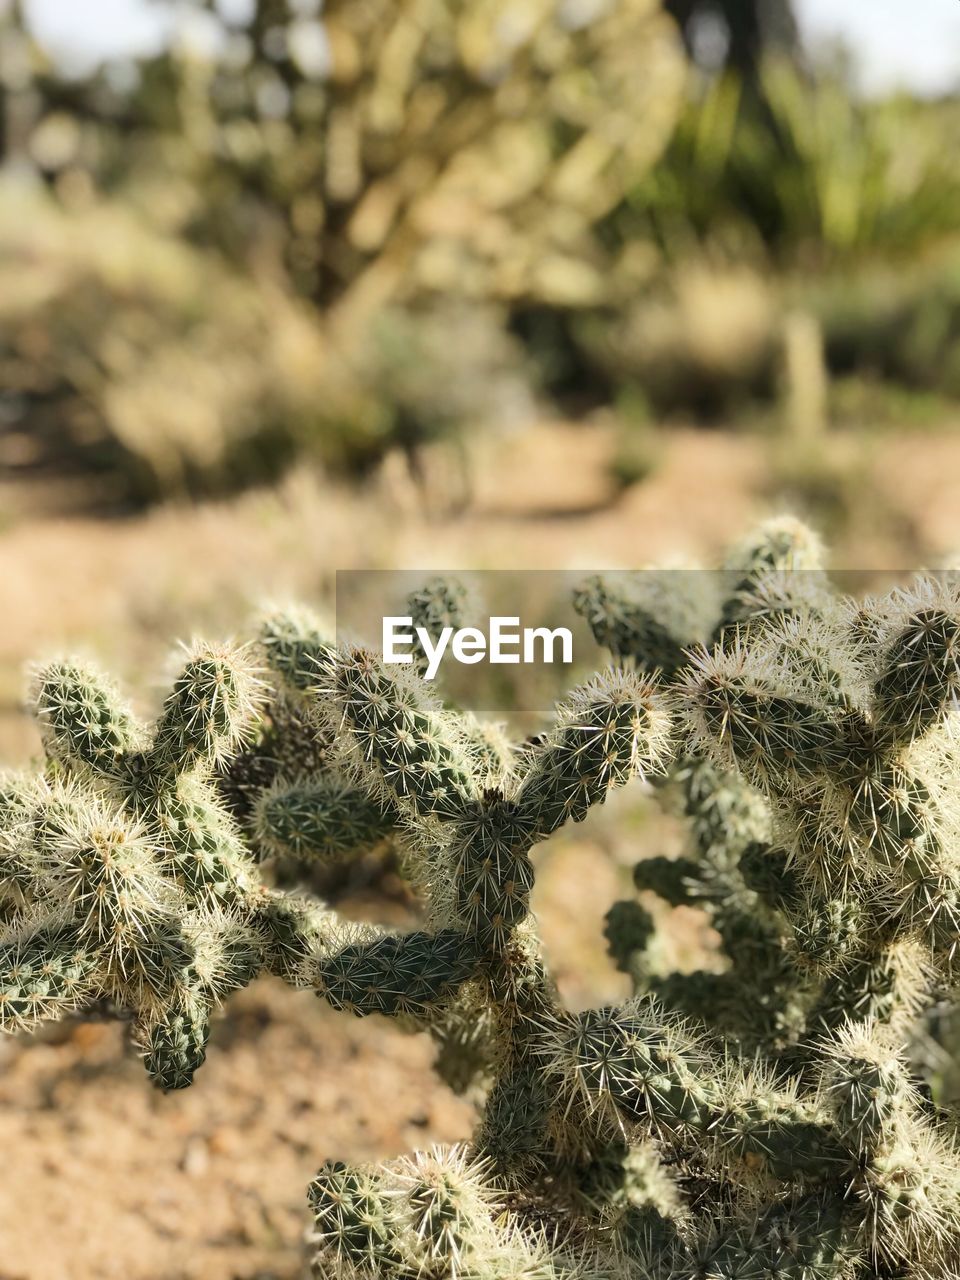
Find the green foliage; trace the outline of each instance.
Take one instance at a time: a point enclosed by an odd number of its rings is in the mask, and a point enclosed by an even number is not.
[[[606,221],[606,234],[645,267],[644,285],[601,323],[594,317],[573,318],[567,334],[580,359],[610,396],[625,385],[639,385],[656,414],[742,420],[750,405],[774,403],[782,389],[787,329],[795,311],[811,317],[822,334],[826,374],[877,383],[892,399],[873,393],[865,426],[872,429],[895,409],[949,418],[950,404],[937,404],[936,394],[955,399],[957,388],[956,228],[960,223],[956,100],[925,102],[902,95],[865,100],[851,83],[850,68],[800,65],[781,56],[766,56],[755,79],[734,72],[692,81],[669,146]]]
[[[770,56],[762,63],[755,93],[746,89],[733,72],[704,84],[687,101],[663,161],[640,181],[628,206],[615,215],[625,222],[637,216],[671,253],[682,252],[701,238],[754,251],[766,248],[784,264],[815,256],[828,265],[877,252],[903,258],[954,234],[960,214],[960,187],[956,181],[954,104],[914,102],[902,95],[866,103],[854,93],[843,70],[824,68],[812,76],[784,56]],[[910,148],[911,165],[902,165],[903,146]]]
[[[960,678],[960,596],[954,582],[921,578],[911,587],[853,603],[832,592],[818,540],[794,520],[775,520],[742,542],[719,575],[688,574],[686,602],[637,578],[589,580],[575,597],[598,638],[615,643],[619,665],[590,677],[558,707],[552,728],[504,757],[496,786],[476,745],[481,725],[435,697],[419,673],[330,638],[307,612],[273,614],[261,627],[262,685],[246,649],[196,647],[149,730],[133,717],[109,685],[72,661],[44,667],[33,686],[49,754],[44,777],[7,780],[3,789],[7,926],[0,944],[0,1014],[8,1031],[67,1014],[105,995],[133,1014],[148,1073],[163,1089],[187,1086],[205,1057],[216,1004],[263,971],[312,989],[334,1009],[395,1019],[434,1036],[442,1076],[483,1100],[472,1142],[374,1166],[324,1165],[310,1186],[315,1274],[335,1279],[550,1280],[951,1280],[960,1265],[960,1166],[953,1115],[934,1107],[914,1060],[928,1005],[955,989],[958,917],[956,701]],[[643,903],[618,903],[607,918],[607,943],[636,992],[620,1005],[574,1013],[563,1006],[545,965],[530,908],[537,844],[635,779],[686,820],[691,838],[685,856],[640,861],[634,877],[642,893],[704,911],[720,942],[717,966],[688,974],[664,972],[654,918]],[[251,854],[279,846],[305,863],[380,842],[387,825],[422,901],[422,919],[406,933],[345,921],[318,899],[271,889]],[[310,772],[269,782],[244,836],[211,781],[231,751],[256,756],[252,724],[259,704],[276,727],[291,705],[323,745]],[[410,604],[428,625],[459,615],[464,602],[457,584],[433,581]]]
[[[883,414],[898,410],[898,426],[909,416],[918,420],[935,412],[937,394],[949,401],[960,395],[960,275],[955,245],[949,240],[939,252],[931,252],[909,265],[887,260],[857,270],[845,269],[835,273],[798,280],[790,286],[799,303],[817,316],[822,329],[827,364],[838,378],[854,379],[837,388],[837,409],[853,416],[844,401],[853,400],[852,410],[872,428]],[[856,404],[857,377],[860,381],[860,398],[866,401],[863,410]],[[892,399],[885,405],[877,389],[886,389]]]

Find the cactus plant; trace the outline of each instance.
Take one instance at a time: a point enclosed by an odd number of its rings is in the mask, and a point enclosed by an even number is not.
[[[484,1094],[473,1140],[370,1167],[327,1162],[310,1185],[313,1263],[317,1277],[591,1280],[950,1280],[960,1269],[960,1162],[952,1116],[935,1106],[910,1051],[924,1008],[956,979],[955,703],[960,680],[960,590],[926,577],[885,597],[852,602],[831,593],[817,542],[797,523],[777,521],[735,551],[720,581],[690,575],[691,600],[676,601],[645,579],[585,582],[574,601],[619,664],[583,682],[559,707],[552,728],[513,752],[479,752],[496,735],[441,700],[414,667],[389,666],[374,651],[334,642],[310,615],[290,610],[263,623],[259,647],[274,692],[265,696],[246,650],[195,648],[150,732],[133,717],[110,686],[71,662],[44,667],[33,686],[49,758],[42,777],[9,779],[1,791],[5,933],[0,944],[0,1017],[17,1031],[103,996],[134,1012],[147,1070],[164,1089],[187,1085],[204,1057],[215,1004],[263,970],[312,989],[333,1008],[431,1031],[445,1079]],[[639,862],[635,882],[645,893],[705,910],[720,940],[724,969],[671,975],[659,964],[654,921],[643,902],[617,903],[608,917],[607,942],[636,991],[620,1005],[574,1013],[563,1006],[543,958],[530,905],[537,845],[636,778],[689,822],[689,854]],[[422,901],[422,919],[406,933],[345,921],[318,899],[272,890],[257,859],[279,845],[308,861],[378,842],[389,828]],[[310,730],[319,749],[300,779],[276,775],[246,809],[242,828],[220,796],[231,752],[254,762],[262,742],[249,744],[257,703],[268,697],[269,733]],[[456,590],[437,583],[419,600],[423,619],[461,608]]]
[[[686,68],[677,31],[654,0],[556,6],[537,0],[418,0],[402,10],[381,0],[359,5],[330,0],[325,5],[256,0],[227,21],[232,33],[215,56],[200,60],[173,46],[143,60],[143,75],[127,87],[105,72],[65,81],[34,51],[29,86],[15,85],[37,164],[53,178],[66,162],[84,167],[98,188],[125,193],[186,182],[199,199],[167,214],[236,257],[256,256],[250,214],[269,220],[298,290],[324,308],[346,294],[367,317],[389,303],[447,294],[462,298],[532,299],[549,306],[594,305],[611,288],[601,223],[665,147],[680,104]],[[49,144],[50,126],[68,115],[78,142],[69,159]],[[219,20],[226,16],[215,0],[197,0]]]

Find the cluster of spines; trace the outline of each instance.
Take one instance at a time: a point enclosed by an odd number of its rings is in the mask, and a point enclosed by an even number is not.
[[[506,785],[514,770],[513,749],[501,726],[479,720],[467,713],[453,713],[420,693],[418,678],[402,680],[387,695],[394,708],[395,737],[405,738],[406,757],[383,758],[384,776],[378,780],[367,766],[369,753],[349,753],[336,746],[341,724],[317,699],[317,693],[331,677],[339,660],[328,629],[313,615],[299,607],[266,615],[260,627],[260,647],[274,686],[267,714],[271,727],[238,771],[255,773],[256,794],[246,807],[247,825],[252,842],[263,858],[288,859],[293,865],[327,864],[375,850],[386,838],[399,854],[403,871],[418,888],[424,889],[417,859],[405,857],[404,819],[422,820],[426,791],[419,806],[409,791],[420,775],[427,779],[438,803],[452,776],[441,767],[445,746],[448,765],[456,758],[459,785],[467,789],[475,778],[478,788]],[[416,625],[425,627],[434,639],[444,626],[461,624],[468,596],[456,579],[434,578],[410,595],[406,606]],[[310,745],[301,758],[275,759],[285,754],[275,739],[307,737]],[[378,691],[360,689],[353,701],[363,704],[369,694],[377,705]],[[380,730],[375,711],[366,728],[374,738]],[[400,707],[406,688],[409,706]],[[358,716],[352,730],[360,730]]]
[[[640,903],[617,904],[608,924],[608,941],[617,965],[632,976],[637,990],[656,991],[671,1008],[714,1022],[718,1029],[750,1048],[785,1040],[797,1029],[799,1017],[794,970],[782,952],[782,922],[746,880],[740,862],[749,851],[769,847],[772,832],[769,805],[743,775],[688,748],[677,754],[658,789],[661,799],[688,821],[692,847],[690,857],[646,859],[635,867],[636,888],[656,894],[674,906],[693,906],[707,911],[721,941],[727,970],[669,974],[659,972],[652,917]],[[643,671],[657,671],[673,690],[688,668],[692,652],[709,644],[724,650],[739,643],[740,632],[763,618],[796,616],[796,602],[789,594],[790,583],[802,581],[804,598],[823,592],[820,543],[798,522],[785,519],[770,522],[732,553],[723,571],[650,571],[589,580],[575,596],[575,606],[587,615],[597,641]],[[669,648],[662,641],[665,626],[670,634]]]
[[[323,669],[323,709],[333,729],[349,743],[350,751],[342,751],[344,769],[386,803],[395,803],[404,817],[414,822],[454,820],[477,791],[462,726],[429,694],[422,682],[401,668],[389,669],[375,652],[357,648],[332,651]]]
[[[640,903],[618,903],[607,920],[609,950],[641,990],[651,990],[672,1007],[758,1051],[778,1070],[794,1070],[799,1096],[845,1153],[840,1183],[830,1181],[828,1161],[814,1166],[825,1182],[806,1203],[842,1234],[835,1254],[815,1260],[810,1226],[796,1233],[795,1258],[764,1262],[755,1231],[787,1210],[773,1205],[747,1226],[718,1229],[725,1242],[702,1250],[696,1275],[799,1275],[896,1274],[943,1280],[957,1269],[957,1159],[947,1130],[919,1095],[897,1050],[931,997],[951,985],[957,937],[954,780],[957,776],[951,729],[955,717],[960,599],[952,585],[921,578],[911,589],[854,605],[832,596],[822,575],[818,545],[781,521],[745,546],[746,558],[728,565],[736,584],[706,647],[690,641],[684,660],[668,672],[689,737],[685,755],[670,770],[692,822],[693,854],[675,860],[652,858],[636,866],[636,884],[675,905],[706,906],[729,961],[725,973],[659,974],[653,919]],[[804,1182],[798,1152],[790,1149],[781,1173]],[[716,1137],[736,1115],[732,1107],[712,1130]],[[790,1109],[767,1098],[782,1122]],[[732,1104],[737,1091],[727,1078],[723,1092]]]
[[[473,607],[467,589],[459,579],[435,575],[408,596],[406,604],[413,628],[422,628],[435,644],[442,633],[448,626],[456,630],[467,625]],[[414,651],[413,660],[416,671],[422,676],[426,673],[428,662],[423,648],[419,645]]]
[[[361,1280],[581,1280],[602,1275],[541,1232],[524,1231],[519,1216],[508,1211],[503,1199],[489,1179],[489,1170],[464,1147],[436,1148],[374,1168],[328,1163],[316,1174],[308,1193],[314,1221],[309,1240],[315,1251],[313,1259],[314,1273],[322,1280],[342,1280],[346,1275]]]
[[[781,1050],[810,1029],[838,1026],[847,1010],[908,1023],[939,975],[949,982],[958,931],[958,866],[951,856],[958,814],[949,788],[955,761],[949,730],[956,702],[959,599],[954,586],[922,578],[912,589],[852,605],[831,595],[823,575],[820,545],[794,522],[778,520],[750,539],[727,564],[733,591],[720,610],[708,647],[692,643],[668,674],[690,736],[686,754],[670,769],[692,823],[696,855],[676,862],[656,858],[637,865],[636,884],[676,905],[705,906],[721,938],[729,966],[724,974],[657,975],[644,908],[619,908],[611,942],[620,966],[682,1011],[712,1020],[747,1046]],[[630,656],[640,666],[655,663],[638,652]]]
[[[953,855],[958,816],[950,785],[955,768],[950,726],[955,711],[956,663],[954,628],[960,621],[960,598],[952,589],[922,580],[913,591],[893,598],[878,612],[872,643],[855,645],[843,616],[820,620],[821,634],[836,633],[832,650],[836,682],[796,678],[789,662],[780,661],[785,629],[771,625],[753,644],[705,653],[696,659],[683,683],[684,705],[697,745],[722,765],[740,770],[767,798],[773,809],[777,841],[797,868],[803,892],[796,900],[806,907],[850,904],[845,916],[860,933],[863,955],[877,954],[893,945],[920,943],[948,979],[960,929],[960,865]],[[785,639],[795,643],[797,630],[790,627]],[[795,920],[801,929],[804,911]]]
[[[166,1088],[187,1083],[203,1058],[212,1008],[226,993],[252,978],[260,967],[258,943],[251,937],[238,941],[258,888],[251,863],[237,832],[208,783],[215,765],[244,739],[255,711],[260,686],[244,649],[196,645],[191,648],[151,732],[139,724],[110,683],[81,662],[57,661],[35,672],[32,694],[47,753],[47,775],[14,786],[19,814],[3,835],[22,868],[32,868],[32,888],[19,878],[19,911],[10,923],[6,953],[17,957],[0,980],[9,985],[28,973],[34,1004],[45,973],[50,992],[39,1016],[51,1018],[103,997],[135,1017],[149,1072]],[[24,1024],[20,1001],[5,999],[0,1024],[13,1030]],[[32,958],[42,937],[49,940],[48,963],[41,977]]]
[[[592,806],[603,802],[609,792],[636,777],[659,773],[672,753],[672,712],[656,680],[631,672],[613,669],[580,686],[560,709],[556,728],[528,752],[525,771],[518,790],[518,803],[531,811],[540,836],[549,835],[566,821],[580,821]]]
[[[829,1268],[866,1263],[883,1274],[948,1277],[960,1259],[955,1207],[960,1190],[960,1157],[949,1127],[931,1117],[887,1028],[871,1022],[849,1023],[816,1046],[811,1085],[804,1089],[755,1063],[718,1058],[711,1042],[646,999],[613,1009],[595,1010],[563,1020],[539,1040],[545,1070],[557,1083],[547,1089],[567,1128],[580,1128],[583,1147],[605,1136],[608,1144],[654,1141],[666,1152],[687,1161],[694,1150],[701,1178],[714,1181],[714,1193],[722,1200],[724,1186],[737,1188],[745,1205],[721,1229],[674,1240],[670,1275],[697,1276],[695,1257],[744,1261],[750,1243],[753,1266],[766,1254],[760,1244],[766,1225],[816,1204],[826,1238],[809,1224],[794,1240],[795,1257],[785,1252],[776,1275],[807,1277],[817,1249],[830,1242],[823,1260],[824,1275],[847,1275]],[[732,1278],[743,1272],[721,1268],[706,1274]]]
[[[246,742],[261,684],[245,650],[194,649],[151,730],[138,723],[109,682],[76,662],[55,663],[36,674],[34,700],[43,726],[52,782],[8,784],[4,891],[17,905],[17,936],[11,935],[11,974],[25,977],[26,1000],[41,1018],[102,994],[135,1013],[148,1070],[166,1087],[188,1083],[203,1057],[215,1003],[266,968],[298,984],[310,983],[337,1008],[423,1017],[442,1028],[442,1011],[477,974],[486,951],[502,946],[528,915],[531,846],[569,816],[576,817],[645,764],[656,765],[663,732],[649,687],[616,681],[582,690],[538,754],[528,760],[522,798],[512,751],[498,729],[448,711],[428,697],[417,681],[393,679],[371,654],[337,654],[303,613],[267,619],[260,647],[286,699],[300,698],[305,710],[326,678],[340,684],[341,701],[331,697],[341,742],[336,769],[264,790],[255,807],[261,855],[272,852],[270,840],[303,858],[332,857],[373,841],[401,823],[411,833],[438,889],[431,929],[399,937],[372,927],[351,928],[322,906],[267,890],[214,783],[226,757]],[[19,957],[31,938],[24,909],[40,879],[46,884],[29,927],[36,933],[65,911],[66,925],[56,933],[65,977],[40,983]],[[24,1026],[26,1002],[12,991],[7,1026]],[[69,954],[74,938],[93,958],[85,967]],[[322,736],[327,705],[312,727]],[[654,740],[641,750],[637,743],[653,728]],[[484,786],[495,775],[505,789]]]
[[[255,804],[251,820],[252,838],[264,858],[290,857],[300,863],[311,861],[326,863],[373,849],[396,829],[397,813],[353,788],[342,778],[330,773],[321,773],[294,783],[280,779],[262,791]]]
[[[0,1027],[9,1031],[27,1031],[44,1021],[57,1020],[75,1011],[93,999],[99,988],[98,958],[82,941],[72,922],[50,920],[41,925],[26,924],[7,933],[0,947]]]
[[[349,944],[353,931],[321,905],[280,894],[267,888],[213,780],[226,757],[247,741],[261,694],[261,682],[247,648],[193,646],[151,730],[137,722],[109,681],[82,663],[62,660],[38,670],[33,681],[33,699],[48,756],[45,776],[6,778],[2,793],[4,815],[0,868],[6,923],[0,942],[0,1030],[22,1030],[104,1000],[131,1017],[149,1075],[164,1089],[185,1087],[204,1060],[213,1011],[227,996],[267,969],[299,984],[307,958]]]
[[[265,678],[265,696],[258,721],[248,743],[219,770],[216,779],[219,792],[247,832],[256,851],[276,856],[289,838],[304,848],[310,847],[308,837],[299,838],[291,824],[296,816],[307,812],[302,801],[294,801],[294,818],[280,810],[281,826],[276,832],[258,809],[263,796],[268,792],[276,799],[287,789],[295,792],[305,783],[332,783],[329,766],[333,743],[318,732],[311,696],[321,663],[330,648],[331,630],[319,616],[299,605],[267,610],[258,622],[256,648]]]

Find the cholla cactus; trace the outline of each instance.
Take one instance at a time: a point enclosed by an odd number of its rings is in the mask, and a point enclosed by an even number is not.
[[[910,1062],[911,1036],[925,1002],[954,984],[955,755],[950,734],[959,675],[960,591],[930,582],[855,606],[832,596],[823,576],[810,577],[810,535],[781,521],[747,544],[731,568],[732,593],[665,614],[664,596],[645,597],[642,577],[621,588],[593,579],[576,597],[600,636],[617,638],[619,664],[571,692],[549,731],[500,759],[495,783],[476,721],[441,702],[414,669],[389,666],[369,650],[329,644],[307,615],[284,614],[265,623],[260,642],[283,699],[297,699],[297,730],[310,723],[324,758],[291,798],[274,781],[253,807],[255,843],[275,838],[307,860],[332,847],[364,847],[390,825],[423,901],[423,919],[406,934],[343,921],[320,902],[267,889],[209,781],[209,768],[241,740],[256,686],[241,654],[198,651],[149,734],[105,687],[61,664],[37,679],[52,765],[45,780],[11,780],[3,789],[5,911],[12,922],[4,946],[0,1009],[12,1029],[65,1013],[100,994],[139,1011],[147,1068],[165,1086],[187,1083],[203,1054],[215,1001],[264,968],[315,992],[335,1008],[431,1030],[446,1078],[483,1088],[482,1110],[472,1142],[373,1167],[325,1164],[310,1186],[315,1274],[335,1280],[773,1280],[950,1280],[960,1272],[960,1162],[950,1117],[938,1111]],[[655,924],[640,903],[617,904],[608,921],[610,947],[638,990],[621,1006],[570,1013],[551,984],[530,911],[536,845],[638,776],[690,819],[690,855],[640,863],[636,883],[669,901],[705,907],[723,943],[725,971],[671,976],[658,969]],[[188,795],[190,846],[210,853],[197,861],[164,817]],[[681,618],[699,619],[700,643],[683,644]],[[438,586],[425,610],[457,598]]]
[[[204,1060],[214,1008],[266,968],[286,975],[318,936],[352,936],[331,913],[273,892],[265,884],[238,827],[218,795],[211,776],[251,733],[262,690],[247,648],[193,645],[151,730],[139,722],[110,683],[89,667],[68,659],[37,670],[31,692],[48,760],[41,777],[10,777],[4,785],[0,867],[6,927],[0,941],[0,1030],[22,1030],[104,999],[132,1019],[148,1073],[164,1089],[184,1087]]]
[[[708,1092],[690,1094],[699,1071],[687,1041],[673,1037],[663,1064],[650,1047],[650,1035],[664,1035],[665,1010],[653,1015],[657,1030],[640,1033],[647,1048],[622,1056],[622,1036],[634,1042],[638,1033],[620,1010],[590,1044],[605,1041],[603,1105],[643,1110],[676,1133],[669,1109],[678,1105],[683,1126],[705,1124],[718,1142],[710,1161],[747,1158],[777,1180],[784,1151],[796,1200],[761,1213],[723,1244],[707,1242],[711,1267],[695,1274],[738,1275],[749,1254],[758,1274],[951,1276],[957,1271],[960,1225],[945,1207],[959,1191],[949,1125],[931,1112],[905,1062],[924,1006],[955,987],[957,861],[954,856],[956,765],[951,730],[955,715],[960,597],[955,586],[921,577],[912,588],[854,604],[830,593],[818,543],[803,527],[781,519],[760,530],[730,558],[708,643],[676,622],[698,613],[691,605],[654,608],[655,582],[591,580],[577,594],[576,605],[622,661],[662,673],[687,732],[659,796],[689,817],[693,848],[681,859],[649,858],[635,866],[635,884],[672,904],[703,907],[719,934],[725,963],[721,971],[663,973],[653,920],[641,902],[617,904],[608,917],[607,938],[616,963],[632,976],[638,995],[723,1033],[729,1052],[754,1054],[758,1065],[747,1091],[755,1117],[737,1116],[744,1075],[721,1075],[722,1114],[713,1112]],[[574,1036],[555,1055],[572,1082],[597,1070]],[[783,1237],[767,1258],[763,1234],[778,1214],[790,1227],[796,1256],[787,1259]],[[742,1167],[726,1177],[752,1195],[760,1190]],[[655,1066],[658,1098],[643,1094],[640,1078]],[[789,1095],[780,1096],[768,1070],[789,1072]],[[692,573],[689,594],[704,601],[713,593]],[[678,1087],[668,1085],[676,1062],[684,1063]]]

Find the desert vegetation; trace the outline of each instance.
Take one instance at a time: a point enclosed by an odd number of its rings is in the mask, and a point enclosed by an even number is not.
[[[24,1280],[504,1280],[951,1280],[960,1270],[956,968],[957,416],[957,99],[860,92],[855,53],[814,48],[790,0],[197,0],[149,7],[167,34],[135,52],[81,63],[45,42],[36,4],[0,1],[0,612],[0,1147],[0,1273]],[[475,570],[559,570],[543,620],[578,637],[561,680],[521,665],[451,675],[450,661],[395,666],[375,641],[350,635],[340,569],[403,582],[389,604],[434,642],[486,622]],[[501,611],[506,577],[489,576],[488,613]]]
[[[624,0],[593,10],[509,5],[518,34],[508,39],[501,5],[318,6],[263,2],[245,9],[198,2],[192,15],[201,30],[130,66],[66,76],[40,47],[16,4],[3,21],[5,183],[1,229],[5,275],[0,330],[6,400],[0,458],[8,475],[55,485],[56,503],[128,510],[172,496],[221,494],[279,477],[299,460],[361,478],[396,451],[423,487],[422,451],[441,441],[469,468],[467,443],[479,434],[559,412],[585,422],[612,411],[626,438],[613,472],[629,484],[656,465],[649,424],[681,419],[804,437],[832,425],[850,437],[904,423],[927,430],[951,423],[956,395],[956,109],[954,101],[861,100],[842,61],[816,63],[801,49],[788,6],[714,5],[729,34],[728,63],[709,67],[690,57],[704,6]],[[826,507],[810,477],[800,485],[812,507]],[[456,501],[470,500],[470,478],[460,479]]]

